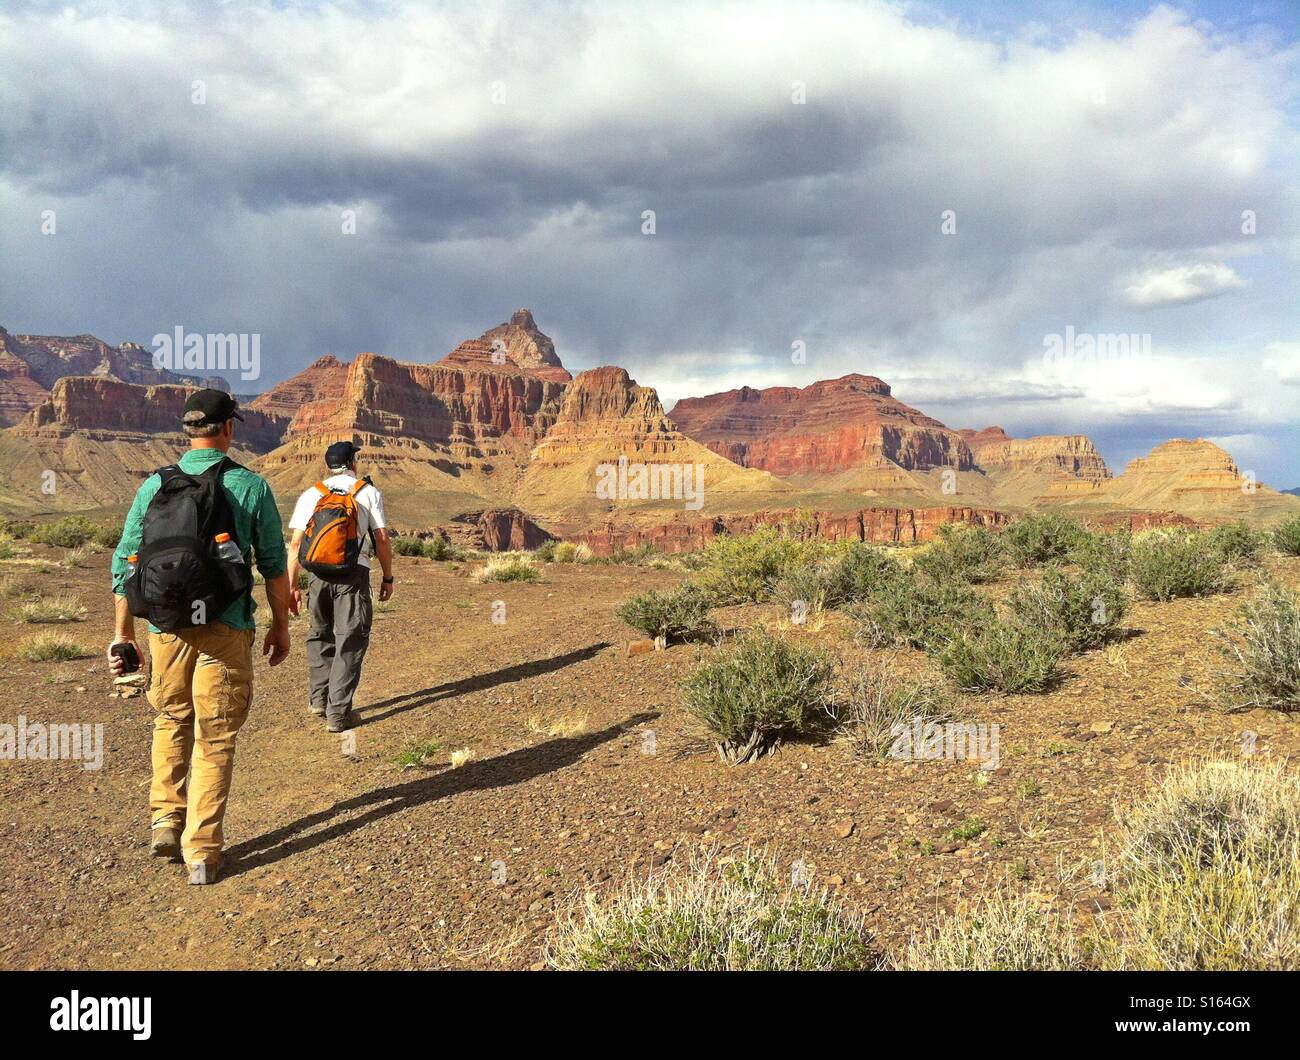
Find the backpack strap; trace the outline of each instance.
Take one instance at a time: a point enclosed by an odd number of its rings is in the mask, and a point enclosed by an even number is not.
[[[330,496],[333,492],[330,488],[325,485],[323,481],[319,481],[315,483],[313,488],[320,492],[324,496]]]
[[[349,492],[349,496],[355,498],[360,491],[366,487],[369,483],[367,479],[359,479]]]

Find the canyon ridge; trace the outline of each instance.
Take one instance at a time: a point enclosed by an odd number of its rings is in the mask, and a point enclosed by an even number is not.
[[[667,414],[655,391],[613,365],[571,375],[529,309],[427,364],[364,351],[347,361],[328,355],[255,397],[241,396],[245,420],[237,429],[234,457],[266,476],[286,509],[299,492],[321,477],[321,455],[328,443],[346,438],[363,446],[363,468],[385,491],[390,521],[399,530],[448,533],[487,549],[531,547],[550,536],[586,541],[598,553],[645,544],[667,551],[689,550],[713,535],[770,523],[798,524],[826,536],[889,541],[925,540],[945,521],[1000,525],[1029,509],[1062,508],[1092,522],[1141,526],[1243,519],[1264,524],[1300,510],[1300,498],[1251,481],[1224,450],[1204,439],[1170,439],[1115,475],[1087,436],[1078,433],[1012,439],[998,426],[953,428],[899,401],[882,378],[856,373],[799,387],[749,388],[683,399]],[[0,511],[22,516],[75,512],[119,518],[143,476],[176,458],[187,444],[177,425],[185,396],[198,384],[230,388],[221,378],[178,375],[156,366],[148,350],[131,342],[113,347],[96,338],[19,335],[0,330]],[[704,482],[698,498],[681,495],[682,469]]]

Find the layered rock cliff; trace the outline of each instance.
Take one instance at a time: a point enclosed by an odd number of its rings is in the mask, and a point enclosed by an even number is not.
[[[885,543],[913,543],[931,540],[943,524],[952,523],[1000,528],[1008,522],[1006,514],[995,510],[958,507],[914,508],[879,507],[847,512],[792,510],[758,512],[750,515],[697,518],[683,516],[655,525],[633,525],[610,521],[572,535],[572,539],[587,544],[598,557],[648,545],[660,552],[675,554],[700,548],[718,534],[746,534],[761,526],[773,526],[802,537]]]
[[[1047,435],[1021,439],[1010,438],[1001,427],[989,427],[980,431],[964,430],[959,431],[970,447],[976,464],[982,471],[1038,471],[1094,481],[1109,479],[1112,475],[1090,438],[1084,435]]]
[[[102,377],[71,376],[57,379],[49,396],[29,413],[13,430],[14,435],[58,437],[78,433],[102,440],[139,435],[171,435],[183,439],[181,420],[185,402],[196,387],[176,384],[140,385]],[[244,449],[267,451],[279,443],[286,425],[286,420],[252,409],[240,409],[245,421],[236,425],[236,439]]]

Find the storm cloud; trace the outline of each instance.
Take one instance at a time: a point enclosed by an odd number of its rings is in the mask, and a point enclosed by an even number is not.
[[[1297,341],[1296,45],[1265,31],[1239,36],[1162,6],[1117,29],[981,35],[938,12],[882,3],[620,5],[591,3],[498,5],[9,5],[0,21],[0,323],[14,331],[95,334],[114,342],[173,330],[259,332],[267,386],[327,352],[433,359],[528,304],[571,370],[617,362],[667,400],[742,385],[801,384],[855,370],[885,377],[899,396],[959,427],[999,422],[1013,432],[1089,430],[1114,463],[1134,455],[1158,434],[1237,438],[1263,479],[1300,483],[1289,431],[1300,403],[1291,351]],[[1071,330],[1088,335],[1148,335],[1151,356],[1109,364],[1044,362],[1045,339]],[[56,233],[42,234],[44,211],[54,211]]]

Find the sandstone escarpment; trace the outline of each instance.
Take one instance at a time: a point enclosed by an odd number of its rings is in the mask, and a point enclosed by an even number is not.
[[[1090,439],[1084,435],[1047,435],[1021,439],[1009,438],[1001,427],[990,427],[979,431],[963,430],[959,432],[970,446],[977,466],[985,472],[1007,472],[1036,471],[1095,481],[1110,479],[1111,473]]]
[[[973,469],[974,463],[969,447],[957,432],[894,399],[888,385],[876,377],[853,374],[801,388],[779,386],[758,391],[747,387],[706,397],[682,399],[673,409],[673,418],[683,432],[741,466],[763,469],[781,477],[800,478],[891,465],[919,472],[934,468]]]
[[[697,549],[719,534],[744,534],[763,526],[772,526],[801,537],[900,544],[928,541],[935,537],[941,525],[952,523],[1000,528],[1008,522],[1007,514],[994,510],[959,507],[913,508],[878,507],[849,512],[765,511],[750,515],[707,518],[680,517],[655,525],[635,525],[611,521],[572,535],[572,539],[586,543],[599,557],[644,546],[672,555]]]

